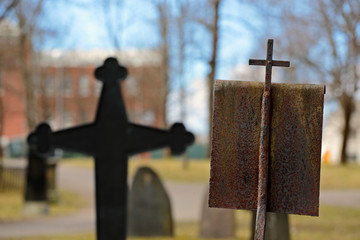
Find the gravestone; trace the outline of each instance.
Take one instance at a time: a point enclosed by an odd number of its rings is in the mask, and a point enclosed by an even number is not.
[[[47,160],[47,168],[46,172],[47,180],[47,197],[49,202],[52,203],[57,203],[59,200],[59,195],[57,185],[57,166],[60,157],[56,155],[52,156],[54,157],[49,157]]]
[[[261,240],[265,237],[266,212],[319,216],[319,192],[321,149],[323,110],[325,85],[271,83],[272,66],[289,67],[291,62],[273,60],[273,40],[269,38],[267,46],[267,59],[248,60],[250,65],[266,66],[265,83],[238,81],[216,81],[214,96],[213,131],[211,161],[210,194],[209,206],[213,207],[252,210],[257,210],[256,227],[254,239]]]
[[[43,156],[37,153],[34,149],[30,148],[28,151],[27,160],[28,158],[28,165],[26,169],[25,186],[25,201],[23,209],[23,214],[27,216],[46,214],[48,213],[47,189],[46,168],[46,157]]]
[[[127,174],[128,156],[164,147],[170,147],[172,154],[180,154],[184,152],[187,146],[194,142],[194,135],[187,131],[182,123],[176,123],[168,130],[162,130],[129,122],[127,116],[124,101],[122,95],[120,82],[126,79],[128,73],[126,68],[120,65],[116,58],[107,58],[103,65],[95,70],[95,76],[98,80],[104,82],[94,122],[66,129],[53,132],[48,124],[42,123],[28,136],[28,144],[40,154],[48,155],[54,148],[58,148],[90,155],[95,158],[96,215],[97,239],[102,240],[117,239],[126,240],[127,218]]]
[[[200,226],[200,238],[235,238],[235,221],[234,210],[230,209],[210,208],[208,206],[209,199],[208,190],[207,190],[204,196],[204,198]]]
[[[289,223],[288,214],[278,213],[267,212],[266,220],[265,239],[266,240],[289,240],[290,238]],[[251,229],[252,235],[251,239],[253,239],[255,235],[256,217],[256,213],[257,212],[253,211]]]
[[[153,170],[148,167],[142,167],[137,170],[130,192],[129,201],[129,236],[139,237],[162,236],[173,236],[173,221],[170,200],[168,195],[159,177]]]

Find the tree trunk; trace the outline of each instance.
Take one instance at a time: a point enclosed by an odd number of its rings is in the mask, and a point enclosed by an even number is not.
[[[342,131],[343,136],[341,150],[340,163],[342,164],[346,164],[347,162],[347,155],[346,153],[348,140],[350,132],[351,127],[350,126],[350,122],[353,111],[353,102],[352,98],[348,97],[346,97],[341,101],[342,109],[343,107],[344,120],[343,133]]]
[[[164,127],[166,128],[168,124],[167,123],[167,107],[168,89],[168,84],[169,86],[168,79],[168,71],[169,63],[167,54],[168,48],[167,46],[163,46],[162,53],[163,54],[162,58],[163,58],[161,70],[162,89],[161,94],[162,94],[161,103],[161,111],[162,126],[160,127]]]
[[[1,142],[1,138],[3,135],[3,130],[4,116],[4,112],[3,95],[3,90],[4,92],[3,85],[3,76],[1,70],[0,71],[0,165],[1,165],[3,161],[3,157],[4,151],[3,146]]]
[[[160,110],[162,122],[160,127],[167,127],[166,107],[169,90],[169,67],[170,67],[168,54],[169,50],[168,37],[168,26],[167,9],[168,11],[167,0],[162,3],[158,3],[157,7],[159,15],[159,24],[161,39],[162,43],[160,47],[161,61],[160,77],[161,79],[161,103]]]
[[[213,100],[213,92],[215,75],[216,67],[217,52],[218,44],[218,33],[219,11],[219,7],[221,0],[215,0],[213,1],[214,7],[214,17],[211,32],[212,30],[212,55],[210,60],[209,63],[211,69],[210,72],[207,77],[209,94],[208,105],[209,110],[208,125],[209,123],[208,129],[208,133],[209,139],[207,155],[209,158],[211,149],[212,133],[212,128]]]
[[[19,40],[19,59],[23,84],[25,92],[25,104],[26,118],[28,130],[31,130],[35,128],[37,122],[36,105],[35,92],[34,85],[32,77],[31,60],[31,55],[32,51],[30,42],[29,38],[26,33],[21,33]],[[24,27],[21,24],[21,19],[20,22],[20,27]]]

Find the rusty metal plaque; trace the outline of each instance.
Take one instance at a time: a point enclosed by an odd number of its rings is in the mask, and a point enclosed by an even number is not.
[[[318,216],[321,148],[323,108],[325,86],[310,84],[284,84],[272,83],[271,88],[271,98],[272,106],[270,136],[269,181],[268,188],[268,211],[273,212]],[[212,207],[257,210],[258,182],[258,171],[261,119],[261,111],[262,95],[264,91],[264,82],[226,81],[218,80],[215,84],[211,168],[209,206]]]

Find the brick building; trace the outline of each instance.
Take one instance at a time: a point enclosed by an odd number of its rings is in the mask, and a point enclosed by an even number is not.
[[[159,105],[162,88],[159,80],[160,68],[159,56],[156,51],[129,50],[116,53],[109,51],[63,52],[57,51],[36,54],[36,67],[33,72],[33,80],[36,102],[35,112],[38,122],[45,121],[49,122],[53,129],[59,129],[93,121],[101,88],[101,82],[96,80],[93,74],[96,67],[101,65],[108,56],[117,56],[120,63],[128,68],[129,74],[128,78],[121,83],[124,100],[126,105],[129,119],[134,122],[155,126],[162,126],[162,113]],[[29,131],[26,120],[24,85],[22,81],[19,66],[16,64],[0,68],[1,80],[0,96],[2,104],[1,110],[2,118],[2,144],[12,147],[16,146],[17,142],[23,142]]]

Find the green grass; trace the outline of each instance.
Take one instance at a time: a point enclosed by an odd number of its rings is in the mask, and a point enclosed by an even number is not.
[[[11,191],[7,192],[0,192],[0,222],[4,222],[15,221],[33,218],[35,217],[27,217],[23,216],[22,212],[23,208],[23,193],[19,191]],[[50,204],[49,209],[50,216],[61,215],[71,213],[81,208],[85,204],[85,200],[78,195],[72,192],[65,190],[61,190],[59,194],[60,195],[60,199],[58,203]]]
[[[351,240],[360,239],[360,229],[359,225],[360,213],[360,209],[328,206],[321,205],[320,210],[320,217],[314,217],[291,215],[289,219],[290,223],[291,240],[298,240],[317,239],[320,240]],[[152,160],[131,159],[129,166],[129,172],[131,177],[139,166],[150,166],[157,172],[163,180],[168,180],[184,182],[208,182],[209,174],[209,161],[191,161],[188,169],[182,169],[182,162],[169,159],[152,161]],[[351,189],[360,188],[360,166],[356,165],[340,166],[323,165],[321,172],[321,188],[326,189]],[[175,224],[175,238],[128,238],[132,240],[161,239],[164,240],[198,240],[199,227],[197,222],[184,222]],[[236,211],[236,239],[242,240],[246,240],[250,239],[250,226],[252,215],[249,211]],[[8,238],[8,240],[91,240],[95,240],[95,233],[83,233],[85,234],[65,235],[42,237]],[[84,168],[93,168],[93,161],[86,159],[80,160],[65,160],[61,164]]]
[[[325,240],[354,240],[359,239],[360,235],[359,218],[360,220],[360,209],[344,208],[321,206],[320,209],[320,217],[310,217],[306,216],[290,215],[290,224],[291,240],[306,240],[310,239]],[[175,226],[175,238],[128,238],[134,240],[159,239],[166,240],[201,240],[198,236],[199,228],[197,223],[191,222],[184,223],[177,223]],[[237,239],[242,240],[246,240],[250,239],[250,231],[251,213],[247,211],[236,211],[236,225],[237,229],[236,234]],[[94,233],[84,233],[86,234],[63,235],[52,236],[34,237],[11,238],[7,238],[7,240],[87,240],[95,240]]]
[[[22,197],[20,193],[18,192],[12,191],[10,192],[1,192],[0,195],[0,222],[5,221],[12,221],[17,220],[22,218],[21,209],[22,211]]]
[[[301,216],[293,215],[290,218],[290,223],[293,240],[321,239],[334,240],[354,240],[360,238],[360,229],[359,225],[360,213],[360,209],[346,208],[337,207],[321,206],[320,209],[320,216],[318,217]]]
[[[162,180],[168,180],[182,182],[201,182],[206,183],[209,181],[210,169],[210,161],[205,159],[203,160],[194,160],[189,162],[189,169],[183,169],[182,165],[182,161],[169,159],[156,160],[148,159],[131,159],[129,162],[129,174],[131,178],[139,166],[149,166],[155,170],[160,176]],[[345,166],[331,165],[322,165],[321,170],[321,181],[320,179],[321,189],[360,189],[360,165],[354,165],[350,164]],[[62,164],[86,168],[94,168],[94,161],[88,158],[86,159],[78,159],[64,160]]]
[[[12,171],[8,171],[3,169],[0,169],[0,177],[1,187],[0,185],[1,192],[6,191],[18,191],[24,187],[24,174],[17,173]]]
[[[346,165],[321,165],[321,178],[320,183],[321,189],[360,189],[360,165],[350,164]]]
[[[86,200],[77,194],[71,191],[65,190],[60,190],[60,194],[59,192],[60,197],[58,202],[50,204],[50,215],[62,215],[72,213],[78,210],[83,207],[87,204]]]

